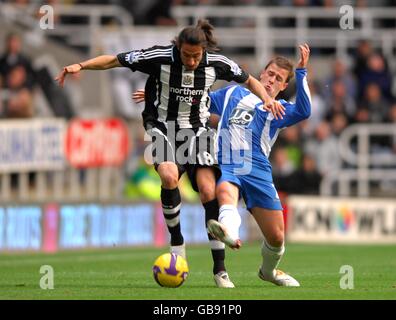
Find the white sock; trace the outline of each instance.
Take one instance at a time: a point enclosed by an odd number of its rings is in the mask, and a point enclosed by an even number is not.
[[[261,252],[262,254],[263,260],[261,268],[261,271],[263,275],[269,277],[273,277],[275,273],[275,270],[279,263],[284,253],[285,249],[284,244],[280,247],[274,247],[268,244],[269,243],[265,240],[264,239]]]
[[[218,221],[224,225],[229,233],[230,236],[234,239],[239,239],[239,228],[241,224],[241,218],[236,207],[232,205],[222,205],[220,208]]]

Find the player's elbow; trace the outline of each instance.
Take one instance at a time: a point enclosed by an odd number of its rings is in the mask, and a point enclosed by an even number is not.
[[[310,117],[311,115],[311,107],[307,108],[306,108],[303,113],[302,115],[304,120]]]
[[[247,87],[249,90],[254,91],[257,86],[262,86],[258,80],[251,75],[249,75],[247,80],[244,83]]]
[[[306,119],[310,117],[311,113],[311,102],[309,101],[304,101],[302,102],[301,103],[300,114],[303,119]]]
[[[310,105],[302,106],[300,104],[300,107],[297,106],[297,110],[298,117],[302,120],[304,120],[310,117],[311,113],[311,105],[309,104]]]
[[[117,56],[115,56],[107,55],[106,57],[105,55],[104,69],[109,69],[117,67],[120,67],[121,65],[118,60]]]

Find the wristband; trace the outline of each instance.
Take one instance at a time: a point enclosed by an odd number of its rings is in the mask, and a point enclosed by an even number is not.
[[[83,68],[83,65],[80,63],[77,64],[80,65],[82,71]]]

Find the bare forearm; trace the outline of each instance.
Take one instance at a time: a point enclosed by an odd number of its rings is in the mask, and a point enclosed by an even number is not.
[[[120,67],[121,65],[118,60],[117,56],[107,55],[103,55],[78,63],[77,63],[64,67],[62,71],[58,75],[55,79],[58,83],[60,87],[63,87],[67,74],[74,74],[79,72],[84,69],[91,70],[104,70],[116,67]]]
[[[270,97],[263,86],[257,79],[250,75],[246,83],[246,84],[250,91],[260,98],[260,99],[264,101],[268,99],[272,99]]]
[[[102,55],[82,62],[80,64],[82,67],[82,69],[89,70],[104,70],[116,67],[120,67],[121,65],[118,60],[116,56],[108,55]]]

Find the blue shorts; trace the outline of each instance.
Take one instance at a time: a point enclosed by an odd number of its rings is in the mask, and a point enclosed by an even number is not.
[[[272,180],[268,181],[268,175],[265,175],[267,179],[263,179],[264,174],[259,169],[255,168],[247,175],[236,175],[234,171],[235,166],[231,165],[221,165],[222,176],[217,183],[219,184],[223,182],[229,182],[237,185],[249,211],[253,208],[256,207],[272,210],[283,210],[277,191]]]

